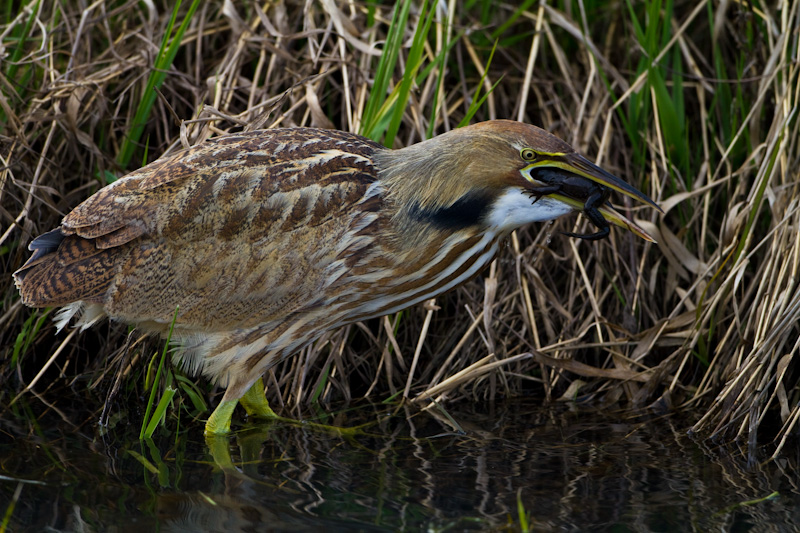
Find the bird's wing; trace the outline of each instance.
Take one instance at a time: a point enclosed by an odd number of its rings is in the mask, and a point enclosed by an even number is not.
[[[334,131],[286,128],[221,137],[146,166],[96,193],[65,217],[60,231],[64,239],[55,245],[52,236],[31,244],[40,251],[16,275],[24,298],[34,305],[63,305],[78,300],[103,304],[108,314],[134,322],[145,320],[163,321],[180,304],[186,320],[197,324],[238,325],[248,313],[266,314],[299,305],[298,296],[319,284],[320,269],[337,253],[337,242],[349,229],[376,176],[371,155],[381,146],[359,136]]]
[[[102,189],[78,206],[64,218],[62,226],[65,234],[75,234],[94,240],[99,248],[118,246],[144,234],[185,231],[186,217],[201,217],[211,211],[237,210],[237,202],[247,201],[250,194],[252,202],[267,201],[274,194],[332,182],[347,182],[355,166],[368,174],[373,174],[370,156],[380,145],[357,135],[337,131],[304,128],[258,131],[224,136],[206,142],[175,155],[157,160]],[[194,219],[191,227],[205,231],[208,227]]]

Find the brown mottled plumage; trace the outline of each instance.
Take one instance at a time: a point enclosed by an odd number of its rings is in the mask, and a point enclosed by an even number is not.
[[[577,155],[569,145],[536,127],[509,121],[491,121],[456,130],[405,149],[389,150],[366,138],[338,131],[301,128],[268,130],[222,136],[155,162],[102,189],[68,214],[60,227],[32,241],[30,260],[14,274],[23,301],[32,307],[61,306],[59,328],[75,315],[83,328],[106,316],[164,336],[178,308],[173,337],[182,347],[175,359],[226,386],[225,412],[214,412],[205,431],[227,432],[233,407],[240,397],[250,412],[266,414],[254,405],[264,390],[245,394],[267,369],[335,327],[397,311],[451,289],[472,277],[495,257],[500,241],[512,230],[528,222],[553,219],[581,206],[584,196],[572,193],[536,195],[541,169],[609,187],[654,205],[650,199]],[[606,206],[600,209],[606,219],[644,236],[640,229]]]

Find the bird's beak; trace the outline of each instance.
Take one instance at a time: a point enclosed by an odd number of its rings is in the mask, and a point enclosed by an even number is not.
[[[569,153],[567,154],[560,154],[552,159],[542,161],[531,166],[542,168],[555,168],[584,178],[603,186],[621,193],[641,202],[648,204],[663,213],[662,209],[651,199],[640,191],[577,153]],[[609,202],[597,208],[605,220],[610,223],[626,229],[648,241],[655,242],[655,240],[640,227],[612,208]],[[573,198],[557,192],[545,195],[551,198],[566,203],[578,211],[584,212],[586,198]]]
[[[564,156],[559,166],[564,170],[583,177],[635,199],[648,204],[663,213],[663,211],[655,202],[642,192],[612,174],[601,168],[577,153],[572,153]]]

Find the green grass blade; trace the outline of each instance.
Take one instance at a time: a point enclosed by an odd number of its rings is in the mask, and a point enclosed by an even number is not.
[[[150,419],[150,415],[157,392],[158,385],[160,382],[160,378],[164,365],[168,351],[170,342],[179,308],[176,305],[176,307],[166,341],[165,340],[164,346],[155,378],[150,388],[150,394],[146,408],[146,410],[139,436],[140,440],[145,438],[146,431],[150,427],[146,425]]]
[[[151,438],[158,424],[164,419],[167,407],[177,391],[177,389],[171,387],[167,387],[164,392],[150,420],[144,433],[144,438],[149,439]]]
[[[0,533],[4,533],[9,530],[8,528],[17,502],[18,502],[24,484],[18,481],[17,486],[0,523]]]
[[[41,0],[37,0],[25,22],[21,30],[17,30],[12,32],[13,39],[6,39],[0,45],[10,48],[10,53],[6,59],[8,66],[6,70],[6,77],[13,82],[19,92],[15,97],[24,100],[26,96],[26,88],[33,73],[34,65],[26,65],[23,76],[19,74],[20,63],[25,53],[25,47],[29,39],[35,20],[39,17]],[[4,124],[7,119],[5,112],[0,106],[0,124]],[[25,8],[20,6],[19,11]],[[10,22],[10,16],[6,18]]]
[[[326,365],[323,371],[318,384],[312,394],[311,398],[310,403],[317,404],[322,393],[328,382],[330,374],[330,365]]]
[[[200,413],[207,411],[208,407],[204,399],[202,394],[195,383],[179,373],[174,373],[175,380],[182,393],[186,395],[196,411]]]
[[[479,81],[472,100],[468,109],[464,117],[457,126],[462,127],[468,125],[477,111],[478,111],[486,99],[493,91],[501,81],[502,77],[498,79],[484,95],[479,98],[479,96],[487,75],[495,52],[497,47],[497,41],[495,41],[484,70],[484,73]]]
[[[28,17],[22,30],[15,35],[16,39],[16,43],[7,59],[8,65],[6,72],[8,79],[13,80],[17,79],[17,74],[20,64],[19,64],[24,54],[26,44],[30,35],[34,22],[39,15],[40,0],[37,0]],[[20,5],[20,11],[24,8]]]
[[[427,12],[428,2],[424,0],[421,10],[420,19],[407,60],[406,71],[399,85],[398,97],[395,102],[392,117],[387,130],[384,142],[387,147],[392,148],[394,140],[405,112],[412,87],[416,80],[416,76],[422,61],[422,57],[427,36],[435,14],[435,8]]]
[[[496,40],[511,26],[516,22],[518,18],[534,4],[538,0],[525,0],[515,9],[514,13],[503,22],[491,35],[491,40]]]
[[[147,470],[151,473],[158,475],[160,470],[154,465],[146,458],[141,454],[133,450],[127,450],[127,453],[131,455],[135,459]]]
[[[25,354],[43,325],[52,308],[48,308],[45,312],[39,315],[37,311],[30,315],[23,324],[22,331],[17,335],[12,352],[12,356],[10,362],[11,366],[16,366],[20,361],[20,357]]]
[[[426,139],[431,139],[433,135],[437,117],[439,113],[439,98],[444,82],[446,71],[446,67],[449,51],[453,44],[458,41],[463,34],[463,30],[451,42],[445,32],[445,41],[443,44],[442,49],[433,62],[424,69],[421,75],[427,77],[429,71],[435,68],[439,69],[435,91],[433,95],[430,114],[430,118],[426,132]],[[450,16],[444,22],[445,29],[450,23]]]
[[[117,162],[121,168],[125,169],[131,160],[140,140],[157,95],[155,88],[160,88],[163,83],[176,55],[183,37],[191,21],[193,15],[200,4],[200,0],[194,0],[176,33],[171,35],[180,5],[180,1],[176,3],[169,23],[165,32],[160,50],[138,106],[131,127],[123,141],[122,147],[118,156]]]
[[[379,140],[372,133],[380,117],[378,113],[386,99],[386,92],[397,62],[411,6],[410,0],[405,0],[400,4],[396,5],[387,35],[387,39],[380,58],[374,81],[362,119],[360,133],[365,136],[377,141]]]
[[[525,507],[522,501],[522,489],[520,488],[517,492],[517,510],[520,526],[520,531],[524,533],[528,533],[530,530],[530,523],[529,518],[530,516],[528,512],[526,512]]]

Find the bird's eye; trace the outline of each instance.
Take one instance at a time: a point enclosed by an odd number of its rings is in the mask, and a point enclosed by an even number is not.
[[[529,148],[525,148],[521,150],[520,154],[523,160],[528,161],[534,161],[536,158],[536,153],[533,149]]]

